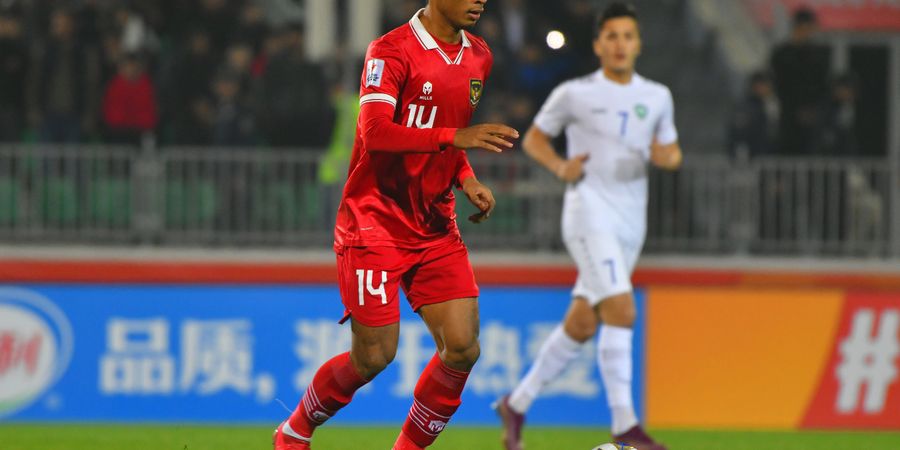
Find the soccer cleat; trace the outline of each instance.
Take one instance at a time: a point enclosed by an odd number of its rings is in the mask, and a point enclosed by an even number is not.
[[[643,429],[640,425],[636,425],[624,433],[617,435],[613,435],[613,440],[618,443],[628,445],[634,447],[638,450],[667,450],[667,448],[663,445],[654,441]]]
[[[286,422],[282,422],[276,429],[273,434],[273,446],[274,450],[311,450],[310,442],[307,440],[300,439],[287,435],[283,432],[282,428]]]
[[[391,450],[425,450],[419,446],[408,438],[402,431],[398,437]]]
[[[502,421],[503,429],[503,443],[505,450],[522,450],[524,447],[521,440],[521,433],[525,420],[525,416],[513,410],[509,404],[509,394],[496,401],[493,406]]]

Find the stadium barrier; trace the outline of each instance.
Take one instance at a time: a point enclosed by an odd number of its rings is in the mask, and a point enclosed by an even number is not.
[[[320,365],[335,355],[350,349],[350,328],[336,323],[343,312],[335,285],[177,285],[28,284],[0,287],[0,366],[0,420],[29,421],[171,422],[175,421],[278,423],[295,405]],[[496,420],[489,404],[512,389],[567,306],[568,289],[560,287],[508,287],[484,287],[482,291],[481,359],[469,379],[463,400],[466,405],[454,418],[455,423],[490,424]],[[341,411],[334,422],[347,424],[400,423],[407,413],[419,375],[436,350],[426,326],[407,307],[402,309],[401,336],[396,359],[375,381],[357,393],[352,406]],[[560,425],[588,425],[610,423],[608,413],[597,405],[604,400],[592,348],[586,347],[569,372],[547,387],[547,395],[537,403],[531,422]],[[642,339],[637,339],[637,374],[641,373]]]
[[[56,261],[0,259],[0,417],[14,421],[130,421],[276,422],[292,408],[321,361],[349,347],[349,328],[335,324],[341,313],[333,265],[222,262]],[[817,428],[900,428],[900,278],[895,271],[882,274],[810,273],[783,271],[640,269],[634,274],[639,311],[635,350],[636,397],[640,412],[652,426],[665,427],[772,429]],[[464,404],[455,423],[497,424],[489,403],[510,389],[533,360],[541,341],[564,314],[575,273],[570,266],[478,266],[475,271],[481,285],[482,355],[464,396]],[[401,344],[395,363],[335,419],[342,423],[399,422],[406,413],[416,378],[434,351],[428,331],[408,309],[403,307]],[[592,345],[587,347],[568,373],[549,386],[529,417],[530,424],[602,426],[609,423]]]
[[[104,147],[0,146],[0,241],[174,246],[209,246],[329,248],[341,185],[320,184],[317,179],[319,151],[294,149],[162,148],[157,151]],[[900,168],[888,160],[825,158],[788,159],[768,158],[741,164],[716,155],[689,155],[682,170],[673,174],[650,170],[647,253],[664,253],[900,257]],[[491,220],[477,226],[459,220],[464,237],[475,250],[519,249],[562,252],[559,222],[563,185],[521,153],[498,155],[470,152],[469,157],[480,179],[492,188],[499,203]],[[474,209],[465,201],[459,201],[459,217],[467,217]]]

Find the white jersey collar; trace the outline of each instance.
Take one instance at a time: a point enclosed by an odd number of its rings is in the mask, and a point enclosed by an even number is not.
[[[449,64],[459,64],[462,58],[463,50],[460,51],[455,60],[451,61],[444,51],[440,47],[432,35],[426,29],[424,25],[418,17],[424,10],[424,8],[416,12],[416,14],[410,19],[409,24],[414,34],[417,38],[422,46],[427,50],[438,50],[445,61]],[[460,30],[460,37],[463,48],[471,47],[471,44],[464,30]]]
[[[628,84],[623,84],[613,81],[606,77],[605,73],[601,67],[595,73],[595,79],[599,80],[606,83],[619,87],[629,87],[634,86],[640,83],[643,79],[637,72],[633,72],[631,80]]]

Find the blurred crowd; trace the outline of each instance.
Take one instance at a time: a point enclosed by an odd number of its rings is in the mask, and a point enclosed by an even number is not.
[[[349,76],[341,71],[348,66],[340,53],[316,62],[306,58],[303,20],[273,22],[263,3],[252,0],[4,0],[0,2],[0,142],[97,143],[239,146],[265,145],[321,148],[329,142],[336,118],[335,91],[356,92],[358,75]],[[560,80],[591,70],[596,64],[589,46],[593,16],[592,1],[497,0],[476,31],[490,41],[496,57],[488,99],[480,108],[480,120],[504,121],[523,128],[528,125],[539,103]],[[386,0],[382,28],[384,32],[406,22],[424,2],[417,0]],[[536,30],[544,31],[565,23],[572,40],[562,51],[551,51]]]
[[[297,22],[271,27],[262,8],[256,2],[239,0],[144,0],[122,1],[92,0],[66,1],[39,0],[25,1],[0,1],[0,114],[3,118],[0,141],[30,140],[57,143],[98,142],[135,144],[148,141],[190,145],[322,145],[330,116],[318,107],[329,104],[327,79],[323,67],[305,60],[303,49],[303,25]]]
[[[794,13],[791,34],[788,40],[772,49],[768,68],[753,73],[749,78],[746,97],[739,102],[730,124],[730,147],[733,156],[740,161],[762,156],[860,156],[860,152],[856,119],[857,79],[851,74],[832,74],[831,49],[815,40],[818,24],[815,12],[801,7]]]

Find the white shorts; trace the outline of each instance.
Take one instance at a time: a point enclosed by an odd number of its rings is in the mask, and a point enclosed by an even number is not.
[[[640,252],[640,246],[628,246],[611,234],[603,233],[565,237],[564,241],[569,253],[574,260],[578,270],[578,277],[572,293],[573,297],[583,297],[593,306],[610,297],[632,291],[630,278]]]

